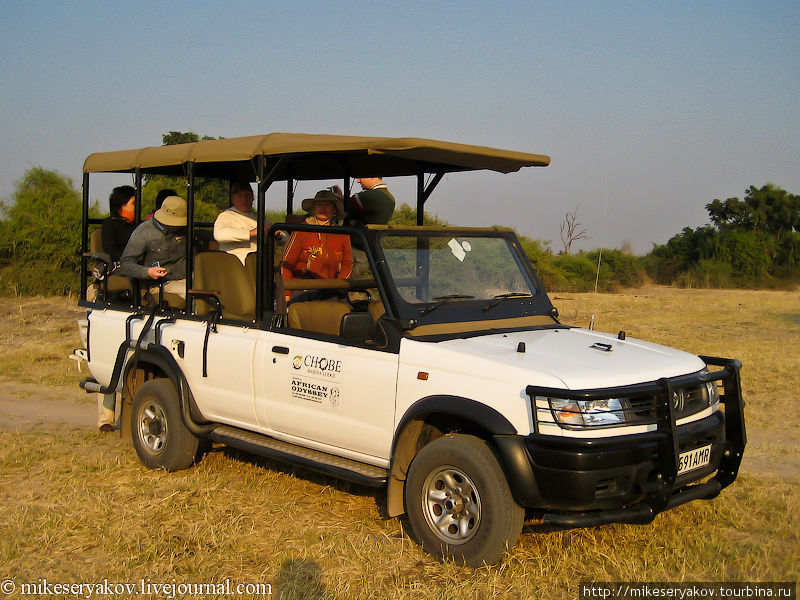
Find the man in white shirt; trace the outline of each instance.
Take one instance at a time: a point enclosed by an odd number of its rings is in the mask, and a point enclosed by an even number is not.
[[[213,233],[215,239],[219,244],[220,250],[231,253],[237,256],[244,265],[248,253],[256,251],[257,222],[257,213],[252,207],[254,200],[254,195],[249,183],[236,181],[231,185],[231,207],[220,213],[215,221]],[[272,225],[267,222],[264,226],[268,228]]]

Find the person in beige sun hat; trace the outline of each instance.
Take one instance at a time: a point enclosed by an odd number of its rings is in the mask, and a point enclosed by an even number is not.
[[[120,265],[115,274],[142,280],[142,288],[154,294],[157,287],[158,293],[173,294],[185,299],[186,244],[185,233],[187,222],[187,206],[185,200],[177,196],[168,196],[152,218],[141,223],[132,233],[121,256]],[[115,430],[115,414],[116,394],[98,394],[98,426],[102,432],[111,432]]]
[[[162,224],[169,227],[185,227],[187,223],[187,208],[186,201],[178,196],[168,196],[164,201],[159,209],[154,213],[154,217]]]
[[[186,247],[185,229],[187,222],[187,210],[186,201],[178,196],[170,196],[165,199],[161,207],[154,213],[154,217],[142,223],[135,229],[130,238],[121,258],[121,264],[118,274],[132,278],[144,280],[149,287],[164,282],[164,292],[175,294],[185,298]]]
[[[301,206],[302,210],[310,215],[305,221],[310,224],[322,224],[326,225],[339,220],[344,217],[344,207],[342,197],[336,194],[333,188],[327,188],[317,192],[313,198],[307,198],[302,201]],[[315,205],[320,202],[323,203],[327,202],[333,204],[334,212],[330,219],[323,222],[318,222],[315,212]]]
[[[281,269],[284,280],[309,278],[346,279],[351,275],[353,267],[352,249],[349,235],[301,231],[295,231],[291,235],[285,249],[281,263]],[[329,226],[344,215],[342,201],[330,188],[318,191],[313,198],[304,199],[301,205],[303,210],[310,213],[305,220],[304,224]],[[287,299],[292,296],[287,293]]]

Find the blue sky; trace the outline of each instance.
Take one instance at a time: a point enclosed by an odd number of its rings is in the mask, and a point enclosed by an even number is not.
[[[26,169],[35,165],[58,170],[79,182],[83,160],[91,152],[159,145],[163,133],[174,129],[228,137],[277,131],[437,138],[551,155],[552,166],[505,176],[485,173],[447,176],[429,201],[429,210],[458,225],[511,224],[521,233],[550,241],[559,251],[559,223],[565,212],[579,205],[578,216],[592,237],[582,247],[617,247],[627,240],[641,253],[688,226],[706,223],[705,204],[716,198],[741,197],[746,187],[770,182],[800,194],[800,2],[402,2],[175,2],[137,3],[4,1],[0,48],[0,197],[7,198]],[[388,181],[399,201],[413,201],[413,181]],[[101,184],[91,196],[108,195]],[[608,196],[604,231],[603,201]]]

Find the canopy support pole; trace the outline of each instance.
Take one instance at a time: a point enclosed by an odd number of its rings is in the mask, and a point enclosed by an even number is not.
[[[294,178],[287,178],[287,197],[286,212],[287,216],[293,214],[294,188]]]
[[[186,233],[187,241],[186,271],[185,275],[187,304],[186,307],[187,312],[191,311],[188,291],[192,289],[193,281],[194,245],[194,162],[187,162],[187,231]]]
[[[83,173],[82,192],[81,240],[81,266],[80,279],[81,283],[80,290],[80,300],[84,303],[87,299],[87,260],[85,256],[88,251],[88,225],[89,203],[89,173]]]
[[[417,187],[416,226],[422,226],[424,221],[424,206],[425,202],[424,191],[424,173],[417,173]]]
[[[426,188],[424,184],[424,173],[417,173],[417,225],[422,226],[424,222],[424,206],[426,202],[439,182],[443,179],[445,172],[437,172]]]
[[[143,178],[140,167],[136,167],[134,171],[135,202],[135,222],[137,226],[141,223],[142,197],[142,178]]]
[[[276,179],[280,171],[284,168],[288,161],[288,157],[284,155],[280,156],[267,174],[267,158],[263,154],[258,162],[258,174],[257,239],[256,274],[256,304],[255,317],[257,321],[262,320],[263,313],[267,310],[272,311],[274,303],[272,291],[274,287],[273,274],[270,268],[269,279],[265,279],[265,266],[272,266],[272,256],[265,257],[266,235],[265,229],[266,217],[265,196],[267,190]],[[291,213],[293,195],[291,181],[289,178],[287,190],[287,215]]]

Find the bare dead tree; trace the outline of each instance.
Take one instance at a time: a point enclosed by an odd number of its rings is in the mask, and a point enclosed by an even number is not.
[[[627,239],[624,239],[621,248],[621,250],[624,254],[633,256],[632,255],[634,254],[633,246],[631,242]]]
[[[571,247],[574,242],[581,239],[588,239],[588,229],[577,220],[578,204],[573,211],[567,211],[560,225],[560,235],[564,249],[563,253],[567,255],[571,254]]]

